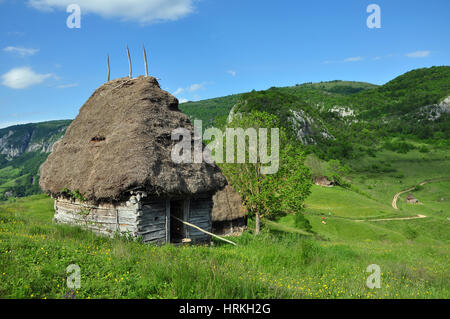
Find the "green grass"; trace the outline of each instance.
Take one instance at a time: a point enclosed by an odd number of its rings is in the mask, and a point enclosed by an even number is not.
[[[402,154],[382,149],[373,157],[368,156],[348,163],[352,170],[347,178],[351,188],[325,188],[314,186],[311,195],[306,202],[305,216],[312,225],[312,234],[296,228],[293,216],[286,216],[276,221],[263,221],[263,232],[255,237],[250,230],[232,241],[237,242],[237,247],[215,241],[213,246],[161,246],[146,245],[121,238],[103,238],[77,227],[53,224],[53,200],[42,194],[0,203],[0,298],[143,298],[450,298],[449,254],[450,250],[450,199],[448,195],[450,180],[427,184],[413,192],[421,205],[405,204],[406,193],[400,197],[398,203],[399,210],[394,210],[391,205],[392,198],[398,192],[425,180],[441,177],[450,176],[450,159],[447,149],[427,145],[429,153],[421,153],[417,150]],[[381,288],[372,290],[366,287],[366,267],[372,264],[380,265],[382,271]],[[81,267],[81,289],[73,291],[66,286],[66,267],[75,263]],[[370,221],[374,219],[416,216],[418,214],[427,215],[425,219],[402,221]],[[11,168],[0,169],[0,175],[14,177],[18,172]],[[254,228],[254,221],[250,220],[249,228]]]
[[[12,167],[13,166],[7,166],[1,169],[0,170],[0,193],[4,193],[12,187],[16,185],[16,184],[15,180],[20,177],[20,169]]]
[[[403,230],[393,230],[380,224],[358,223],[350,219],[341,218],[329,219],[327,225],[321,224],[321,217],[314,215],[308,216],[315,232],[323,236],[326,240],[291,232],[293,228],[286,225],[273,231],[268,227],[264,228],[263,233],[256,237],[249,232],[233,240],[239,243],[237,247],[216,242],[214,246],[153,246],[118,238],[112,239],[100,237],[76,227],[52,224],[53,201],[42,194],[0,205],[0,298],[66,298],[72,295],[76,298],[449,298],[448,261],[448,239],[423,242],[405,238]],[[373,290],[366,287],[366,266],[376,263],[382,268],[382,288]],[[66,266],[77,263],[81,269],[81,288],[74,292],[66,287]],[[432,222],[420,227],[435,229]],[[353,233],[358,233],[358,241]]]
[[[313,230],[322,237],[335,241],[344,240],[351,243],[369,240],[375,242],[386,241],[398,243],[413,241],[424,245],[448,247],[449,235],[450,199],[447,194],[450,187],[450,180],[429,183],[412,192],[420,201],[420,205],[412,205],[405,202],[408,193],[403,194],[397,201],[398,210],[394,210],[391,205],[392,199],[396,193],[429,179],[450,176],[450,165],[447,151],[430,147],[432,151],[424,155],[414,151],[406,154],[400,154],[389,151],[380,151],[375,158],[369,157],[351,164],[355,171],[348,178],[353,186],[349,189],[340,187],[328,188],[313,186],[311,195],[306,201],[306,207],[305,214],[313,226]],[[428,218],[406,221],[383,221],[371,222],[370,219],[400,218],[416,216],[421,214]],[[379,167],[386,166],[393,172],[365,170],[376,163]],[[278,222],[294,227],[294,219],[290,216],[286,216]],[[326,224],[322,224],[322,218],[326,218]]]
[[[390,202],[382,203],[350,190],[341,187],[325,188],[313,185],[313,187],[311,196],[306,201],[307,213],[311,215],[322,215],[338,217],[343,217],[356,219],[365,218],[382,218],[393,213],[393,209],[390,204]]]
[[[350,175],[351,183],[355,185],[364,192],[375,198],[379,199],[383,202],[387,203],[391,200],[395,193],[399,192],[426,180],[443,177],[450,177],[450,157],[448,154],[448,149],[431,148],[430,152],[426,154],[421,153],[417,150],[411,151],[406,154],[401,154],[385,150],[378,152],[376,157],[365,157],[351,164],[355,169],[355,173]],[[374,165],[386,168],[388,172],[375,172],[370,168]]]

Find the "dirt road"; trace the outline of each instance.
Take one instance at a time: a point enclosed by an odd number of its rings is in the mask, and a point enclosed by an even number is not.
[[[407,192],[409,192],[415,189],[417,187],[415,186],[400,192],[396,194],[395,195],[392,201],[392,207],[396,210],[398,210],[397,203],[399,196]],[[438,178],[424,181],[418,184],[421,186],[422,186],[428,183],[434,182],[441,181],[445,180],[450,179],[450,177],[445,177],[441,178]]]
[[[386,221],[390,221],[405,220],[409,220],[418,219],[427,218],[427,216],[419,214],[419,215],[412,217],[394,218],[379,219],[367,220],[356,220],[356,222],[371,221],[369,222]]]

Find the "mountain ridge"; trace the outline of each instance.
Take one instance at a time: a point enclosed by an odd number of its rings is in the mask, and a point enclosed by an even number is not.
[[[211,126],[224,127],[231,113],[247,113],[255,110],[276,114],[280,119],[282,124],[291,130],[293,135],[303,144],[308,153],[315,153],[324,160],[355,158],[364,154],[375,154],[384,143],[392,146],[392,138],[409,138],[437,143],[448,146],[450,138],[450,66],[414,69],[381,86],[363,82],[342,81],[338,80],[326,82],[299,84],[282,88],[273,87],[267,90],[249,92],[195,102],[180,103],[179,108],[192,119],[202,119],[204,128]],[[51,151],[54,143],[62,137],[71,120],[61,120],[17,125],[0,129],[0,200],[13,196],[24,196],[39,192],[38,182],[39,176],[39,168]]]

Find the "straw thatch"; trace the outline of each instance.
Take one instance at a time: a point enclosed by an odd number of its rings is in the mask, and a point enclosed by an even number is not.
[[[78,190],[89,201],[115,201],[126,199],[131,190],[142,190],[158,196],[192,195],[202,193],[214,193],[226,185],[226,180],[217,166],[205,163],[197,164],[176,164],[171,159],[171,150],[176,141],[171,141],[171,133],[175,128],[184,127],[193,132],[193,127],[186,115],[179,111],[177,98],[162,90],[154,77],[139,77],[134,79],[124,78],[113,80],[99,87],[81,109],[79,114],[69,127],[63,139],[55,145],[53,152],[41,168],[40,184],[43,190],[57,197],[66,188],[72,191]]]
[[[212,221],[215,222],[230,221],[245,217],[246,215],[246,210],[242,203],[241,197],[238,192],[237,193],[231,185],[227,185],[223,190],[219,191],[214,195],[213,200],[214,204],[212,214]]]
[[[412,194],[409,194],[406,200],[407,203],[411,203],[416,204],[419,202]]]
[[[326,177],[324,176],[319,176],[315,178],[313,180],[316,185],[326,187],[333,187],[334,185],[335,184]]]

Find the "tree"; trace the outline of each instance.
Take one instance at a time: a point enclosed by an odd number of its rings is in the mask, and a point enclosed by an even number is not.
[[[324,169],[322,161],[314,154],[310,154],[306,157],[305,164],[310,170],[312,177],[315,178],[320,177],[325,175],[324,173]]]
[[[245,147],[245,163],[226,163],[221,165],[222,171],[231,183],[241,195],[244,203],[250,215],[255,217],[256,226],[255,233],[258,234],[260,230],[260,218],[272,219],[287,213],[302,213],[304,199],[310,194],[311,178],[309,170],[304,164],[305,157],[303,151],[288,139],[285,129],[280,126],[278,118],[274,115],[258,111],[253,111],[240,118],[235,118],[228,128],[254,129],[258,131],[265,128],[279,130],[279,146],[278,159],[274,158],[273,147],[277,142],[272,134],[268,133],[267,148],[272,150],[270,156],[278,166],[278,170],[272,174],[262,174],[263,169],[267,164],[259,147],[257,159],[251,156],[250,138],[247,139],[249,147]],[[261,140],[261,135],[258,135],[258,146]],[[227,139],[226,143],[235,142]],[[236,159],[236,151],[233,158]]]
[[[329,161],[328,161],[326,165],[326,173],[327,177],[333,179],[335,183],[342,185],[343,183],[342,176],[347,173],[348,173],[349,169],[345,166],[342,166],[340,161],[338,160],[333,159]]]

